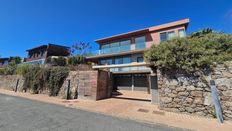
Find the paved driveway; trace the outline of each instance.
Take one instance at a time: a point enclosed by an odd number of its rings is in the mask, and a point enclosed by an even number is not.
[[[142,123],[125,119],[110,117],[112,116],[107,116],[102,114],[94,113],[76,109],[68,108],[62,106],[51,104],[44,103],[16,97],[4,95],[0,94],[0,131],[49,131],[47,130],[56,131],[67,131],[65,130],[72,131],[157,131],[163,131],[182,130],[177,128],[169,127],[165,125],[156,124],[156,125],[152,124]]]

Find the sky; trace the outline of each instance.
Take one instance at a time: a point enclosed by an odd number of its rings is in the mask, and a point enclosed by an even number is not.
[[[226,33],[232,33],[232,0],[0,0],[0,56],[2,57],[17,56],[26,57],[27,53],[26,50],[43,44],[52,43],[60,45],[70,46],[74,43],[79,42],[87,42],[91,43],[93,51],[98,49],[98,45],[94,41],[94,40],[122,33],[174,21],[181,19],[188,18],[191,20],[186,34],[208,27],[218,31],[222,31]]]

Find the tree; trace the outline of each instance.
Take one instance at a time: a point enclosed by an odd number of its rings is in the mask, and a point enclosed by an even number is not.
[[[17,56],[13,57],[10,57],[10,60],[8,60],[12,63],[16,64],[20,64],[21,62],[21,57]]]
[[[90,43],[86,42],[80,42],[78,43],[74,43],[72,46],[71,51],[71,55],[81,56],[85,56],[89,53],[90,53],[91,48],[92,50],[92,45],[91,47]]]
[[[206,29],[184,38],[177,38],[163,42],[157,46],[154,46],[145,53],[145,60],[150,63],[156,66],[160,69],[164,71],[182,71],[186,72],[191,73],[204,70],[215,62],[219,62],[221,63],[227,61],[232,60],[232,35],[227,34],[219,32],[214,32],[210,29]]]

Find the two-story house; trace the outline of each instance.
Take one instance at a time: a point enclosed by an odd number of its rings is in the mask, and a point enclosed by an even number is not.
[[[28,54],[28,56],[25,60],[25,63],[28,64],[45,64],[45,62],[46,58],[51,57],[63,56],[65,57],[70,55],[70,48],[65,46],[63,46],[52,44],[46,44],[48,45],[43,45],[30,49],[27,50]]]
[[[149,86],[148,78],[151,71],[149,67],[147,67],[144,61],[143,53],[153,45],[159,44],[163,41],[171,39],[175,37],[183,37],[186,35],[186,31],[189,23],[189,18],[181,20],[156,26],[129,32],[104,38],[94,41],[99,44],[99,51],[98,55],[87,57],[87,60],[95,62],[97,65],[93,66],[93,68],[108,68],[113,73],[114,81],[114,89],[138,90],[142,90],[147,91]]]
[[[7,66],[9,63],[10,58],[0,58],[0,68],[3,67]]]

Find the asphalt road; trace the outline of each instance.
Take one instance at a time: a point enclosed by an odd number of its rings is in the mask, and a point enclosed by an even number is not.
[[[97,113],[94,113],[86,111],[70,108],[65,107],[57,105],[39,102],[17,97],[9,96],[0,94],[0,131],[165,131],[182,130],[178,128],[169,127],[165,125],[157,124],[150,124],[138,122],[130,120],[113,117]]]

